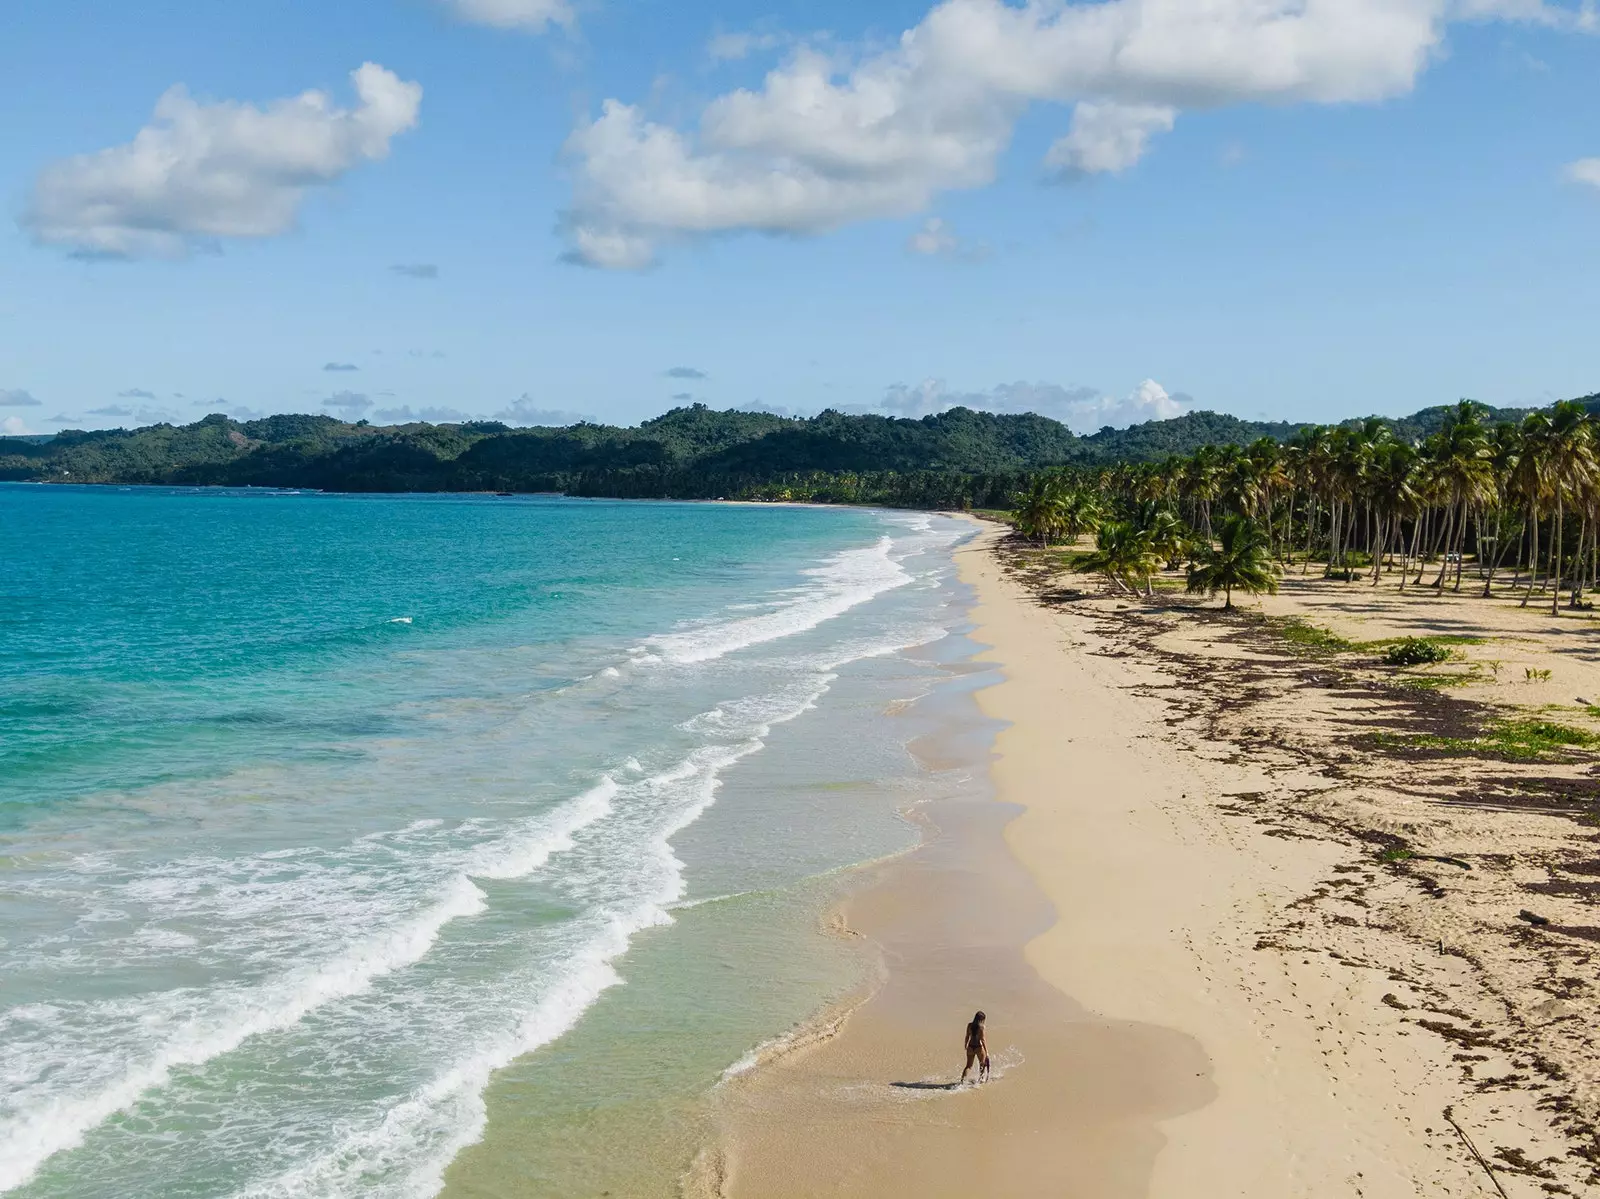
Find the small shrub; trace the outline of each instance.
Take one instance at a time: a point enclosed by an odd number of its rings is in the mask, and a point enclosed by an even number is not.
[[[1405,667],[1438,663],[1448,660],[1450,652],[1447,648],[1427,639],[1422,638],[1406,637],[1396,642],[1385,652],[1383,660],[1387,665]]]
[[[1549,681],[1551,677],[1551,669],[1543,669],[1525,668],[1525,677],[1527,681]]]

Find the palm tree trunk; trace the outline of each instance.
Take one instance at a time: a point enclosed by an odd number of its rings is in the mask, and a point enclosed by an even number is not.
[[[1493,578],[1506,550],[1506,543],[1503,539],[1496,542],[1497,547],[1486,578],[1483,594],[1484,598],[1490,598]],[[1517,543],[1519,554],[1525,530],[1519,529]],[[1512,587],[1516,585],[1514,577]],[[1497,520],[1497,529],[1500,524]]]
[[[1439,575],[1432,585],[1436,590],[1442,592],[1445,578],[1448,572],[1448,555],[1454,529],[1455,506],[1451,503],[1446,510],[1446,521],[1441,535],[1442,549]]]
[[[1421,551],[1426,546],[1428,526],[1431,522],[1433,517],[1433,511],[1431,507],[1424,509],[1419,517],[1418,526],[1418,540],[1413,556],[1418,572],[1413,585],[1422,586],[1422,577],[1425,570],[1425,558]]]
[[[1530,503],[1530,534],[1529,579],[1526,593],[1518,607],[1526,607],[1531,600],[1538,573],[1539,533],[1539,517],[1536,503]]]
[[[1306,523],[1306,548],[1301,571],[1303,576],[1308,572],[1311,558],[1315,525],[1317,514],[1317,494],[1313,491],[1308,497],[1308,511]]]
[[[1581,594],[1584,580],[1583,560],[1584,556],[1584,548],[1587,542],[1589,533],[1588,524],[1588,513],[1586,509],[1582,515],[1579,538],[1572,571],[1569,604],[1570,608],[1577,609]]]
[[[1552,595],[1551,616],[1557,615],[1559,606],[1562,559],[1561,559],[1563,523],[1563,497],[1558,487],[1556,497],[1556,513],[1550,554],[1551,560],[1550,578]]]
[[[1468,502],[1464,497],[1461,507],[1461,525],[1457,538],[1457,557],[1453,590],[1459,594],[1461,584],[1465,545],[1469,515],[1469,507]]]

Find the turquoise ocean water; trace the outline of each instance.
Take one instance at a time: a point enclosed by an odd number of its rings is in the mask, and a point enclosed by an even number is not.
[[[963,653],[964,602],[948,557],[966,526],[941,517],[860,511],[480,497],[360,497],[266,492],[0,486],[0,1192],[21,1197],[517,1194],[664,1193],[695,1144],[695,1100],[752,1049],[857,981],[861,964],[815,932],[839,868],[907,847],[915,838],[899,811],[940,785],[904,749],[918,727],[901,709],[948,677]]]

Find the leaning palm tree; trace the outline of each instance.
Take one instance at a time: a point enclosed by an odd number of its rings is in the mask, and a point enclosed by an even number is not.
[[[1080,572],[1101,574],[1116,590],[1136,594],[1141,583],[1146,583],[1159,567],[1159,559],[1146,532],[1127,522],[1107,522],[1101,525],[1096,535],[1096,549],[1079,561],[1075,569]]]
[[[1212,596],[1221,590],[1225,595],[1225,610],[1232,610],[1231,591],[1238,589],[1251,594],[1276,593],[1278,589],[1277,574],[1272,562],[1269,545],[1262,529],[1247,517],[1235,516],[1226,521],[1220,529],[1218,545],[1203,545],[1188,575],[1187,590],[1192,593],[1204,592]]]

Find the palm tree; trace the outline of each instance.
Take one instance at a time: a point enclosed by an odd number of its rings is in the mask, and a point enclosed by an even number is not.
[[[1271,561],[1270,549],[1263,530],[1246,516],[1234,516],[1225,521],[1219,533],[1219,545],[1213,546],[1208,544],[1201,548],[1197,561],[1188,574],[1187,590],[1192,593],[1204,592],[1213,596],[1220,590],[1225,593],[1225,610],[1232,610],[1231,591],[1239,589],[1251,594],[1276,593],[1278,589],[1277,573]]]
[[[1159,561],[1146,532],[1127,522],[1106,522],[1100,526],[1096,536],[1096,550],[1082,559],[1074,569],[1084,573],[1098,573],[1105,577],[1115,590],[1125,590],[1131,594],[1136,594],[1140,583],[1146,583],[1159,566]]]
[[[1490,438],[1482,420],[1480,406],[1463,399],[1446,419],[1444,426],[1428,443],[1437,484],[1443,492],[1446,503],[1445,523],[1442,536],[1444,553],[1439,575],[1433,586],[1441,592],[1449,569],[1453,544],[1456,556],[1456,591],[1460,588],[1461,560],[1464,554],[1468,511],[1474,506],[1483,508],[1493,501],[1496,491],[1491,462]]]
[[[1548,473],[1555,502],[1555,514],[1550,551],[1552,596],[1551,615],[1557,615],[1559,605],[1563,560],[1563,508],[1568,499],[1579,503],[1595,482],[1596,474],[1593,428],[1584,405],[1575,401],[1564,401],[1555,405],[1550,418],[1549,435],[1545,445]]]
[[[1401,527],[1403,518],[1417,514],[1420,503],[1417,487],[1417,450],[1401,442],[1386,441],[1376,447],[1368,482],[1370,503],[1377,513],[1379,521],[1377,542],[1373,554],[1373,586],[1377,586],[1381,579],[1384,553],[1395,539],[1401,542],[1401,582],[1403,587],[1406,567]]]
[[[1062,497],[1059,477],[1053,476],[1042,476],[1035,479],[1013,515],[1017,528],[1025,537],[1036,538],[1042,548],[1059,537],[1062,520]]]

